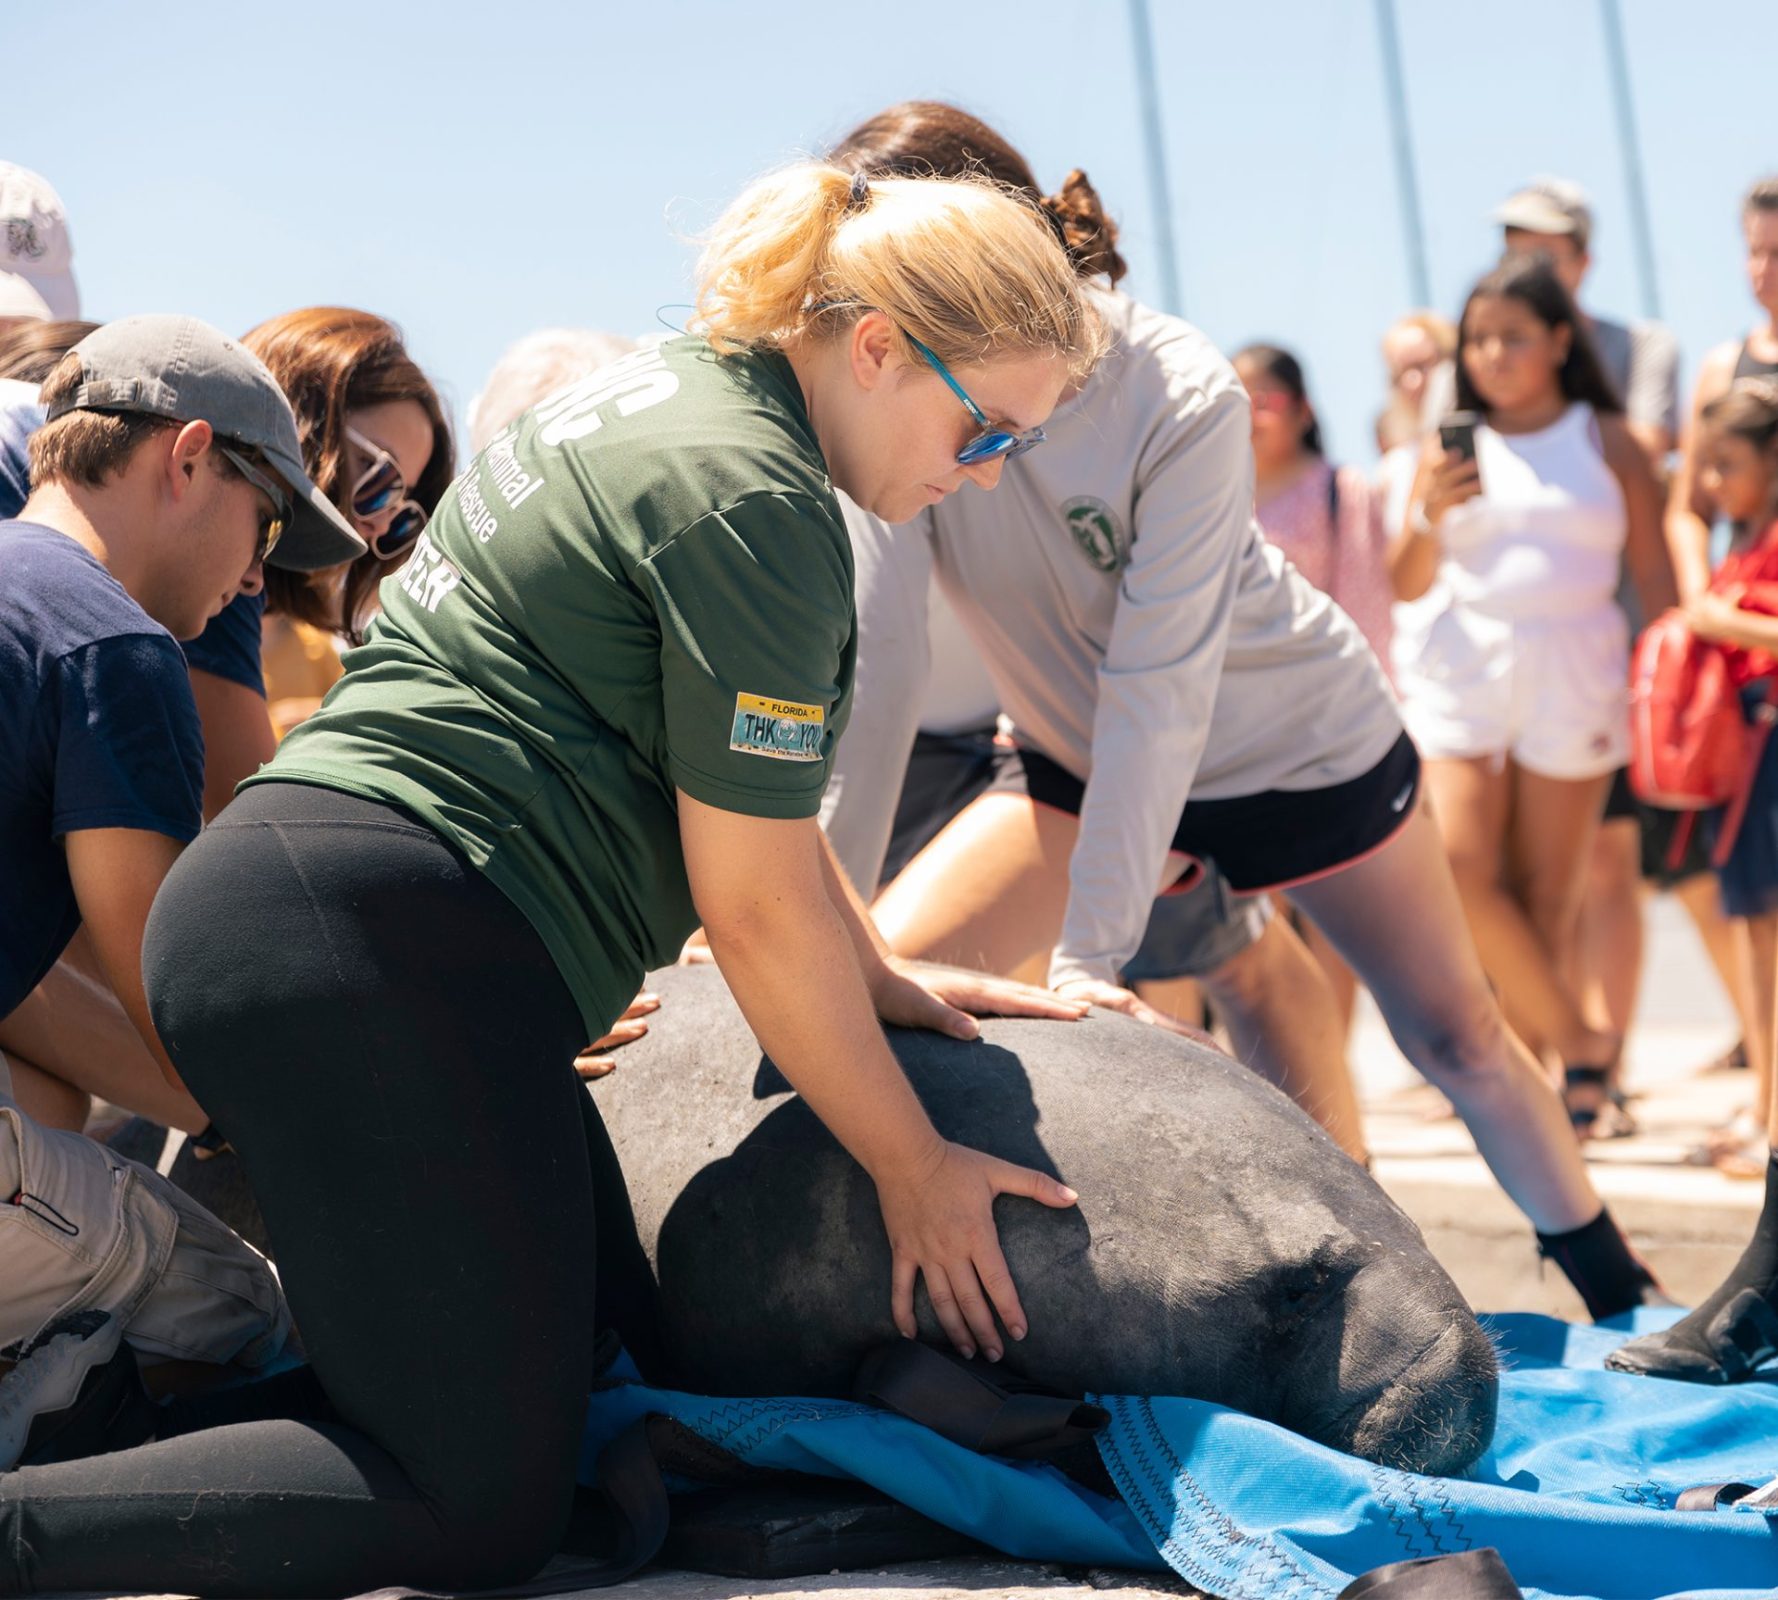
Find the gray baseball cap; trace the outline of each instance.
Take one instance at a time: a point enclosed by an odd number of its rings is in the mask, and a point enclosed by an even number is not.
[[[264,364],[243,346],[197,318],[172,315],[141,315],[109,323],[83,339],[71,352],[81,360],[83,380],[71,395],[48,410],[47,421],[75,410],[130,411],[182,422],[206,420],[221,439],[253,448],[290,489],[293,516],[268,560],[271,566],[307,572],[351,561],[365,552],[366,545],[341,513],[314,484],[303,467],[295,419],[286,396]]]
[[[1492,213],[1492,220],[1504,227],[1521,229],[1535,234],[1571,236],[1583,251],[1589,248],[1593,225],[1593,217],[1588,197],[1579,186],[1563,179],[1543,177],[1535,179],[1512,195]]]

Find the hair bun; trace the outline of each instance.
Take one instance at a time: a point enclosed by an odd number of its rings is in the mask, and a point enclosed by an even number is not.
[[[1126,275],[1128,266],[1116,248],[1118,226],[1106,215],[1103,204],[1084,169],[1075,168],[1067,174],[1058,192],[1039,201],[1043,210],[1056,227],[1063,244],[1080,273],[1105,276],[1114,284]]]

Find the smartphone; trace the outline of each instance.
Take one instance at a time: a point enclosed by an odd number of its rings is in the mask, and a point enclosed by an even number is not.
[[[1441,447],[1448,453],[1455,452],[1472,463],[1476,458],[1475,432],[1482,420],[1477,413],[1469,411],[1458,411],[1452,413],[1438,425]]]

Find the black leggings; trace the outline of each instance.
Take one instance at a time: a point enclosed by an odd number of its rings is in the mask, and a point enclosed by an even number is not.
[[[248,789],[183,856],[154,903],[143,964],[156,1026],[190,1088],[235,1145],[257,1196],[313,1371],[192,1403],[210,1426],[116,1454],[0,1475],[0,1593],[87,1590],[323,1597],[390,1585],[474,1589],[527,1579],[556,1551],[568,1521],[598,1324],[617,1327],[646,1367],[652,1351],[652,1288],[615,1154],[571,1062],[586,1033],[576,1005],[528,920],[476,868],[406,813],[323,789],[278,783]]]

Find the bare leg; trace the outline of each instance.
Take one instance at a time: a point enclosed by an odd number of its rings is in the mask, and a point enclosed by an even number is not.
[[[1340,1021],[1340,1039],[1343,1048],[1349,1044],[1359,987],[1357,977],[1328,939],[1312,922],[1304,919],[1298,932],[1302,941],[1320,968],[1329,986]]]
[[[1602,821],[1591,854],[1581,911],[1573,983],[1587,1021],[1596,1029],[1627,1037],[1636,1009],[1644,958],[1645,934],[1640,873],[1640,824],[1633,818],[1613,817]]]
[[[1778,1100],[1773,1093],[1775,1054],[1774,1031],[1778,1021],[1778,912],[1747,918],[1745,923],[1751,955],[1751,990],[1758,1035],[1748,1038],[1750,1061],[1755,1070],[1757,1088],[1755,1106],[1766,1114],[1768,1140],[1778,1145]]]
[[[1611,1035],[1588,1028],[1574,999],[1555,968],[1553,952],[1510,885],[1514,862],[1509,852],[1512,836],[1520,831],[1513,822],[1516,768],[1495,771],[1491,759],[1439,760],[1426,762],[1427,784],[1466,917],[1485,970],[1499,992],[1508,1014],[1536,1048],[1554,1050],[1566,1063],[1604,1062],[1614,1050]]]
[[[1585,1021],[1579,993],[1569,981],[1576,964],[1579,919],[1599,818],[1610,781],[1609,775],[1580,781],[1549,778],[1513,765],[1514,796],[1508,838],[1509,879],[1546,956],[1547,983],[1565,993],[1577,1017]],[[1585,1138],[1604,1131],[1598,1120],[1607,1107],[1609,1075],[1621,1052],[1621,1039],[1606,1034],[1603,1049],[1582,1042],[1583,1054],[1560,1051],[1569,1073],[1562,1094],[1578,1133]],[[1597,1039],[1602,1030],[1587,1029]]]
[[[1195,1027],[1206,1027],[1206,1016],[1202,989],[1197,979],[1190,977],[1176,977],[1168,979],[1140,980],[1133,987],[1144,1001],[1165,1014]]]
[[[1739,1021],[1743,1043],[1750,1045],[1754,1034],[1761,1026],[1751,988],[1751,955],[1747,947],[1745,926],[1737,919],[1729,919],[1723,911],[1719,886],[1714,872],[1700,872],[1684,879],[1672,889],[1689,915]]]
[[[1378,853],[1328,878],[1291,890],[1291,897],[1326,932],[1370,989],[1406,1057],[1452,1100],[1494,1174],[1541,1234],[1560,1234],[1582,1227],[1600,1215],[1603,1207],[1588,1177],[1560,1101],[1528,1051],[1506,1025],[1468,934],[1458,893],[1436,828],[1423,805],[1397,835]]]
[[[1047,954],[1059,936],[1068,896],[1068,862],[1078,831],[1077,819],[1014,794],[998,793],[980,796],[955,817],[904,869],[873,904],[872,915],[891,950],[902,956],[952,963],[1000,974],[1012,974],[1034,957]]]
[[[1227,1027],[1235,1057],[1281,1089],[1321,1123],[1346,1152],[1362,1164],[1367,1156],[1357,1099],[1348,1067],[1336,999],[1313,957],[1282,916],[1274,916],[1258,941],[1200,980]]]

